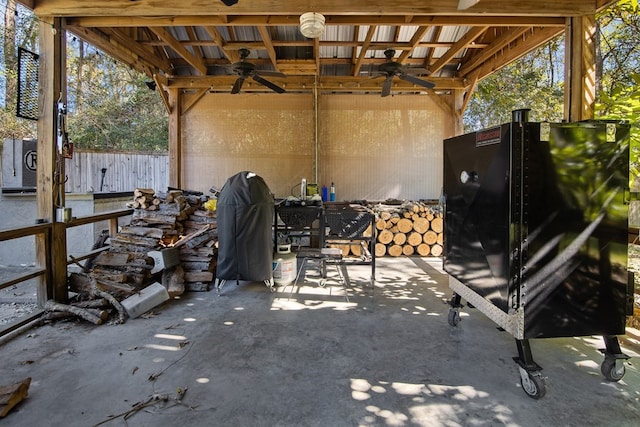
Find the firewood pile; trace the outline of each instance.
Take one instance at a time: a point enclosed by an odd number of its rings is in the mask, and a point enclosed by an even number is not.
[[[377,241],[375,247],[375,256],[379,257],[387,255],[392,257],[416,255],[425,256],[441,256],[443,251],[443,215],[439,205],[417,201],[407,201],[400,204],[387,204],[381,203],[370,206],[376,214]]]
[[[134,209],[129,225],[122,227],[118,234],[109,238],[109,249],[102,252],[83,266],[85,273],[70,274],[69,283],[70,290],[77,293],[84,299],[95,297],[98,292],[102,298],[106,293],[120,301],[137,293],[154,282],[161,282],[171,296],[180,295],[186,291],[208,291],[215,272],[217,257],[217,224],[215,211],[206,209],[201,193],[176,190],[157,192],[151,189],[135,189],[134,200],[127,205]],[[98,324],[93,317],[78,314],[75,304],[71,308],[50,304],[48,311],[72,313]],[[162,258],[163,250],[178,255],[176,262],[159,269],[156,263]],[[104,316],[81,307],[85,313]],[[158,258],[152,254],[160,254]]]

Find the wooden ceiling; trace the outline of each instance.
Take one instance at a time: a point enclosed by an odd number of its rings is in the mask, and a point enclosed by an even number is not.
[[[42,20],[54,17],[64,17],[67,30],[119,60],[146,74],[163,87],[229,92],[236,78],[228,65],[240,61],[240,48],[248,48],[252,54],[246,59],[260,69],[284,72],[288,78],[268,78],[289,91],[311,91],[314,86],[326,92],[363,92],[380,90],[382,78],[371,78],[377,67],[385,61],[384,50],[391,48],[397,52],[393,60],[407,66],[428,69],[423,78],[436,84],[434,89],[428,89],[394,78],[393,92],[445,92],[472,87],[475,83],[564,31],[569,17],[591,15],[614,0],[482,0],[465,10],[458,10],[458,0],[414,0],[410,1],[378,0],[343,1],[339,0],[301,1],[238,0],[237,4],[228,6],[219,0],[30,0],[23,0],[23,4],[32,9]],[[321,13],[326,17],[326,30],[319,39],[306,39],[298,30],[300,14],[310,11]],[[254,82],[243,86],[243,91],[270,91],[264,86]]]

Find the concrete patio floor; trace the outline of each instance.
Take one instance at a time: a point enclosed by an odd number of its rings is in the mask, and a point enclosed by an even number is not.
[[[597,337],[532,340],[533,355],[547,379],[547,395],[539,401],[527,397],[520,387],[518,368],[511,358],[516,354],[515,341],[477,310],[464,308],[460,325],[451,328],[447,321],[448,307],[443,301],[450,297],[447,276],[441,272],[441,260],[434,258],[386,258],[378,260],[375,291],[368,287],[368,266],[350,266],[348,303],[335,271],[330,268],[327,286],[319,288],[317,273],[309,269],[305,282],[288,298],[291,286],[270,293],[262,283],[226,284],[220,297],[214,292],[185,294],[180,300],[168,301],[144,317],[128,320],[125,324],[96,326],[77,322],[61,322],[34,328],[1,345],[0,386],[32,377],[29,396],[0,422],[5,426],[291,426],[640,426],[640,340],[629,334],[622,340],[623,350],[632,357],[626,364],[626,376],[618,383],[607,382],[600,373],[602,339]]]

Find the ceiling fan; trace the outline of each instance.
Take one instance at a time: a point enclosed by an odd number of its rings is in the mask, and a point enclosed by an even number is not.
[[[436,86],[434,83],[421,79],[411,74],[423,74],[428,73],[428,70],[421,68],[408,68],[399,63],[392,60],[395,54],[395,49],[388,49],[383,51],[388,61],[378,66],[377,72],[382,75],[386,76],[382,86],[382,91],[381,96],[384,97],[389,96],[391,92],[392,82],[393,78],[397,76],[401,79],[420,86],[431,89]]]
[[[236,94],[240,92],[245,80],[249,77],[261,84],[278,93],[284,93],[286,90],[262,77],[263,76],[286,77],[286,75],[282,73],[274,71],[256,69],[255,64],[245,61],[245,59],[249,56],[250,52],[247,48],[239,49],[240,61],[231,65],[232,70],[239,76],[235,82],[231,91],[231,94]]]

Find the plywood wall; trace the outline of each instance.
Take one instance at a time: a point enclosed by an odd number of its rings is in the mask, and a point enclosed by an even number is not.
[[[302,177],[313,183],[317,168],[319,186],[336,183],[338,200],[366,199],[370,200],[439,198],[442,180],[442,140],[453,135],[454,122],[428,95],[398,96],[382,98],[378,95],[318,95],[318,118],[317,165],[314,96],[305,94],[208,94],[183,117],[183,183],[185,188],[207,191],[212,186],[221,187],[229,176],[244,170],[250,170],[262,176],[276,196],[281,197],[299,193],[299,183]]]

